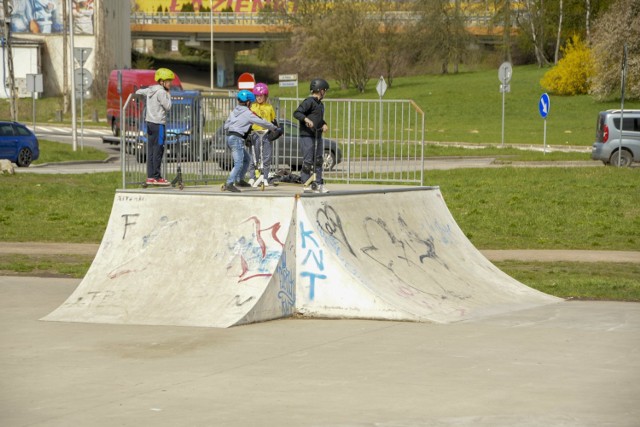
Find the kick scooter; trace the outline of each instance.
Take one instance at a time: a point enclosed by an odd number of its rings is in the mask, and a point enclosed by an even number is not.
[[[265,177],[263,172],[264,164],[263,155],[264,157],[264,139],[269,131],[267,130],[258,130],[260,131],[255,131],[258,136],[259,141],[260,145],[260,159],[256,159],[256,155],[255,144],[252,144],[253,165],[255,169],[254,174],[254,181],[252,187],[256,188],[260,186],[261,190],[264,191],[266,182],[268,177]]]

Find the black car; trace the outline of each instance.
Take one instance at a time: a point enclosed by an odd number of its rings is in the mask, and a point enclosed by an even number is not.
[[[288,120],[284,120],[280,122],[284,130],[284,134],[273,143],[273,164],[285,164],[290,165],[291,169],[298,170],[302,167],[303,159],[302,150],[298,135],[298,125]],[[224,170],[230,170],[233,165],[231,150],[227,147],[225,134],[222,127],[217,129],[212,142],[208,158],[216,160]],[[324,154],[324,162],[323,166],[325,170],[331,170],[342,161],[342,152],[337,142],[328,138],[323,138]]]

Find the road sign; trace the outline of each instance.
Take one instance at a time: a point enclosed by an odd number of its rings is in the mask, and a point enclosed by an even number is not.
[[[87,59],[91,53],[92,52],[92,48],[85,47],[83,48],[75,48],[73,49],[74,57],[79,63],[81,68],[82,67],[83,67]]]
[[[506,84],[510,82],[512,75],[512,67],[510,63],[509,62],[505,62],[503,63],[502,63],[499,69],[499,80],[504,84]]]
[[[279,87],[296,87],[298,83],[297,81],[279,81]]]
[[[539,110],[541,117],[546,119],[550,109],[550,100],[548,94],[544,93],[541,97],[538,104]]]
[[[279,76],[279,80],[280,82],[287,81],[297,81],[298,79],[298,74],[280,74]]]
[[[27,92],[39,92],[37,93],[43,92],[43,74],[26,74]]]
[[[79,93],[88,90],[91,86],[93,82],[93,77],[91,73],[86,69],[82,68],[74,69],[75,85],[75,91]],[[79,95],[83,96],[84,94]]]
[[[237,84],[238,89],[241,90],[245,89],[248,90],[252,90],[255,86],[255,79],[252,73],[244,73],[239,76]]]
[[[380,97],[383,97],[387,89],[387,86],[386,81],[385,81],[383,76],[380,76],[380,78],[377,84],[376,89]]]

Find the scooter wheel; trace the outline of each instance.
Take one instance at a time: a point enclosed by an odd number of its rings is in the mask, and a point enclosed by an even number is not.
[[[179,183],[178,186],[179,190],[183,190],[184,189],[184,185],[183,183]]]
[[[310,186],[313,191],[317,190],[318,186],[317,187],[317,183],[313,182]]]
[[[222,184],[220,188],[223,192],[225,189],[225,184]]]
[[[142,184],[142,188],[147,188],[148,186],[148,184],[144,183]]]

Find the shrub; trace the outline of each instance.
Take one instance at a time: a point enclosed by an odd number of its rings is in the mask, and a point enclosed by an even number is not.
[[[557,95],[568,95],[587,94],[589,90],[590,86],[589,82],[594,72],[594,62],[589,47],[577,36],[573,36],[562,50],[564,57],[557,62],[559,63],[546,73],[541,80],[541,86],[548,91]]]

